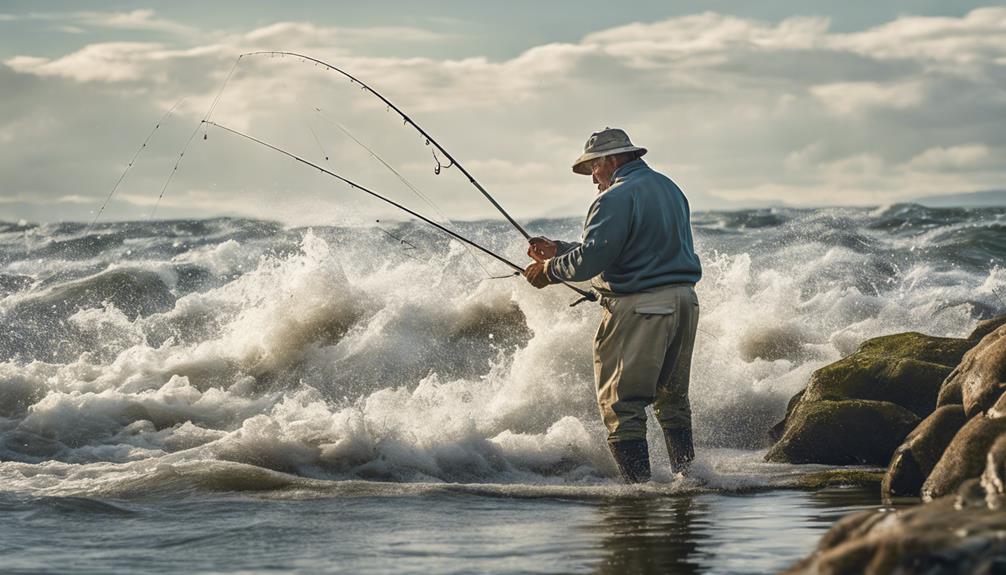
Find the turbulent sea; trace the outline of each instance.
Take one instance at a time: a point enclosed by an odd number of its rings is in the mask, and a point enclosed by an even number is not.
[[[654,482],[633,488],[617,484],[594,401],[590,345],[600,312],[595,304],[567,307],[576,295],[560,286],[536,291],[509,271],[416,223],[304,228],[240,219],[78,224],[0,223],[0,543],[0,570],[7,572],[502,572],[773,572],[806,555],[834,519],[851,510],[880,504],[874,490],[838,488],[811,491],[788,488],[800,477],[823,467],[764,464],[767,432],[814,370],[851,352],[866,338],[910,329],[943,336],[965,336],[977,321],[1006,309],[1006,209],[938,209],[897,205],[874,209],[765,210],[695,213],[693,223],[705,274],[698,287],[701,315],[691,391],[699,455],[692,477],[672,476],[663,447],[654,450]],[[466,222],[456,227],[520,263],[526,260],[523,240],[502,222]],[[530,232],[575,240],[579,219],[530,221]]]

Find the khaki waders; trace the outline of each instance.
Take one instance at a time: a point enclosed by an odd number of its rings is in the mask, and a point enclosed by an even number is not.
[[[595,337],[594,348],[594,362],[598,404],[611,443],[646,440],[646,407],[651,404],[658,421],[664,430],[674,432],[688,430],[690,449],[691,413],[688,396],[691,361],[699,313],[698,299],[691,284],[667,285],[648,292],[627,295],[602,297],[601,304],[605,311]]]

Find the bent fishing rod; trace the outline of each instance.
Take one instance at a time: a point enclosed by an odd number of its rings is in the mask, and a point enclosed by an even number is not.
[[[395,201],[351,180],[293,153],[248,134],[209,120],[203,120],[201,124],[209,125],[246,139],[286,156],[301,163],[316,169],[347,184],[351,187],[367,194],[415,217],[453,238],[477,249],[515,270],[515,275],[523,272],[524,268],[474,241],[461,235],[437,222],[422,215]],[[572,307],[586,301],[597,301],[597,295],[590,291],[583,290],[563,281],[564,285],[579,294],[581,298],[569,305]]]
[[[238,57],[262,55],[278,56],[290,56],[313,62],[342,75],[383,102],[388,108],[393,110],[402,117],[403,121],[418,131],[425,139],[427,144],[432,145],[449,161],[448,168],[453,166],[457,168],[482,195],[528,240],[532,237],[462,165],[438,142],[427,132],[391,101],[367,84],[351,74],[333,65],[318,59],[300,53],[284,51],[256,51],[242,54]],[[441,166],[438,158],[435,173],[439,175]]]

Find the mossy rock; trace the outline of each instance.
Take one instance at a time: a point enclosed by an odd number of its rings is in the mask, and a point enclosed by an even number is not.
[[[969,420],[955,436],[922,486],[923,499],[930,500],[954,493],[966,480],[978,478],[983,472],[987,464],[987,456],[994,442],[1001,436],[1006,435],[1006,418],[993,419],[981,414]]]
[[[801,402],[828,400],[862,399],[891,402],[912,411],[921,417],[927,416],[934,409],[942,383],[953,370],[950,366],[908,358],[879,356],[857,353],[820,369],[814,373]]]
[[[956,366],[961,360],[963,356],[976,342],[964,339],[937,337],[914,332],[904,332],[870,339],[864,342],[857,350],[856,354],[880,356],[890,358],[910,358],[918,361],[938,364],[951,367]]]
[[[943,383],[972,343],[962,339],[933,337],[914,332],[910,332],[870,339],[862,344],[856,353],[819,369],[813,375],[801,401],[861,399],[891,402],[912,411],[920,417],[926,417],[934,408]]]
[[[792,486],[807,489],[819,489],[836,486],[863,486],[870,487],[878,485],[883,479],[883,472],[872,469],[852,469],[844,468],[827,470],[808,474],[800,477],[793,481]]]
[[[789,400],[784,418],[769,430],[769,436],[773,443],[774,442],[778,441],[784,433],[786,423],[790,418],[797,405],[798,405],[806,390],[802,390],[797,393]]]
[[[766,461],[784,463],[816,463],[840,465],[859,464],[886,465],[890,460],[892,454],[906,436],[919,423],[920,418],[909,410],[889,402],[865,400],[825,401],[801,401],[787,422],[783,436],[766,455]]]
[[[967,421],[963,407],[959,405],[951,405],[938,408],[912,431],[894,453],[880,489],[885,498],[896,496],[919,496],[924,482],[935,466],[954,437]]]

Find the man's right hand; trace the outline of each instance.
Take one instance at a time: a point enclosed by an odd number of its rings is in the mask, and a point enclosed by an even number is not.
[[[529,239],[529,247],[527,253],[535,262],[543,262],[556,256],[558,249],[557,243],[544,237],[534,237]]]

